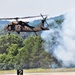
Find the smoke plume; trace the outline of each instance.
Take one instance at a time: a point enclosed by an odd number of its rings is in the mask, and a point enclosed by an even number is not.
[[[62,61],[62,66],[64,67],[68,67],[72,66],[75,67],[75,12],[73,11],[69,12],[64,15],[65,20],[64,18],[64,21],[61,26],[63,27],[61,27],[53,20],[54,25],[52,26],[55,28],[52,28],[48,31],[46,31],[42,32],[41,36],[45,41],[45,50],[48,52],[52,53],[58,60],[58,61]]]

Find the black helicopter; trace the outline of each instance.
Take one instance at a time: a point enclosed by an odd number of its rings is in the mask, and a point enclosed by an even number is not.
[[[48,26],[48,23],[46,21],[47,16],[45,15],[40,14],[42,15],[38,16],[33,16],[23,17],[9,18],[0,18],[0,20],[10,20],[15,19],[17,21],[13,21],[8,24],[4,27],[4,30],[9,32],[9,35],[11,31],[15,31],[19,34],[21,32],[34,32],[37,36],[36,32],[37,32],[45,30],[49,30],[49,28],[48,27],[44,27],[44,23],[46,22]],[[35,27],[31,26],[28,24],[29,22],[18,21],[18,19],[22,19],[31,18],[40,17],[40,16],[44,19],[42,19],[40,24],[39,27]],[[46,16],[45,18],[43,17]]]

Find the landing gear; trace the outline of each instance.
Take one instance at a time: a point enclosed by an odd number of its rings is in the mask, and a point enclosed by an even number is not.
[[[20,34],[20,32],[16,32],[19,34]]]
[[[9,30],[8,35],[10,35],[10,31]]]

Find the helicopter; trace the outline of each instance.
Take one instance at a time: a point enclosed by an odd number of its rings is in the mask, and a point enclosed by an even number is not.
[[[34,34],[37,35],[36,32],[37,32],[45,30],[49,30],[49,28],[48,27],[44,27],[44,23],[46,22],[48,26],[48,23],[46,21],[47,16],[45,15],[39,14],[41,15],[39,16],[34,16],[22,17],[8,18],[0,18],[0,20],[10,20],[15,19],[17,21],[13,21],[8,24],[4,27],[4,30],[8,32],[10,34],[11,31],[16,31],[19,35],[20,33],[21,32],[32,32],[36,33]],[[40,17],[40,16],[44,19],[42,19],[40,24],[39,27],[30,26],[28,23],[30,22],[18,21],[18,19],[22,19],[31,18]],[[43,17],[46,16],[45,18]]]

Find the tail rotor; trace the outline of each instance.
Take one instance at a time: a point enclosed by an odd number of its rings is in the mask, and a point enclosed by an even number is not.
[[[45,18],[44,17],[42,14],[40,14],[43,19],[44,23],[45,21],[48,26],[49,26],[49,25],[46,20],[47,18],[47,14]]]

